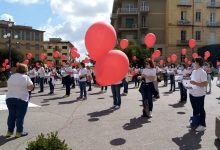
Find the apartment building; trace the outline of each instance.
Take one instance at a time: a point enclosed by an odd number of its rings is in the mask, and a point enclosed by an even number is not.
[[[25,55],[28,53],[32,53],[34,58],[39,59],[39,55],[43,52],[43,43],[44,31],[39,31],[41,30],[34,29],[30,26],[17,25],[16,26],[14,22],[8,21],[0,20],[0,50],[9,50],[9,38],[11,38],[10,41],[10,45],[11,49],[19,50],[20,51]]]
[[[53,61],[57,63],[55,64],[60,64],[61,60],[62,59],[59,59],[55,60],[53,56],[53,52],[55,51],[59,51],[61,55],[65,55],[68,57],[63,61],[69,61],[71,58],[70,54],[71,50],[74,46],[70,41],[64,41],[60,38],[50,38],[49,41],[44,41],[44,50],[46,51],[47,55],[47,60],[49,61]]]
[[[111,23],[115,28],[117,32],[119,39],[126,38],[131,41],[132,41],[141,46],[144,44],[143,39],[146,34],[152,32],[157,36],[157,42],[153,50],[157,49],[161,50],[162,54],[164,58],[174,53],[178,55],[181,60],[183,60],[185,56],[181,56],[181,48],[188,48],[188,53],[187,57],[191,58],[191,54],[197,51],[197,49],[208,45],[218,44],[220,40],[220,0],[114,0],[111,18]],[[188,40],[192,38],[197,39],[197,47],[191,51],[188,47]]]

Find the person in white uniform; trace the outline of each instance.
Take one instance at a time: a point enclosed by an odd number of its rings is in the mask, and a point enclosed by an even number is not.
[[[191,79],[190,83],[192,84],[192,90],[191,88],[189,92],[190,96],[190,99],[193,111],[193,116],[198,116],[199,118],[199,125],[195,130],[198,132],[204,131],[206,126],[205,117],[206,119],[206,113],[204,107],[204,103],[206,92],[206,87],[208,83],[207,80],[207,73],[202,69],[204,61],[201,57],[197,57],[196,59],[195,57],[195,69],[192,73],[191,75]]]

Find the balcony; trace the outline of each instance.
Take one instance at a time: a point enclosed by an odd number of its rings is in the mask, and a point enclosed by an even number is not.
[[[149,6],[140,6],[140,12],[149,12],[150,10]]]
[[[120,26],[119,25],[118,30],[123,31],[134,31],[139,29],[137,24],[127,25],[124,24]]]
[[[212,21],[207,21],[207,27],[220,27],[220,22]]]
[[[142,29],[146,29],[150,28],[146,25],[141,25],[140,29],[141,28]]]
[[[177,25],[182,26],[188,26],[192,25],[191,21],[184,19],[186,20],[179,20],[177,23]]]
[[[117,19],[118,16],[117,13],[112,13],[111,15],[111,19]]]
[[[192,5],[191,1],[186,0],[188,1],[184,0],[179,0],[178,4],[176,5],[183,7],[191,7]]]
[[[220,8],[220,3],[218,2],[208,2],[207,4],[207,8]]]
[[[186,40],[177,40],[177,46],[188,46],[188,42],[190,41]]]
[[[138,14],[139,13],[139,9],[137,8],[118,8],[118,9],[117,13],[120,14]]]

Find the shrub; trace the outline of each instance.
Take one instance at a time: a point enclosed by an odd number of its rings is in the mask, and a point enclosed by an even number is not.
[[[36,141],[32,141],[28,143],[28,148],[27,146],[26,150],[71,150],[69,149],[67,144],[65,144],[65,140],[61,141],[58,137],[58,132],[53,133],[52,131],[51,133],[47,134],[47,137],[45,137],[45,135],[41,133],[36,139]]]

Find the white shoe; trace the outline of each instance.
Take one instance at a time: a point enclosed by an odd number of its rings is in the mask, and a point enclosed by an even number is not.
[[[195,129],[197,132],[201,132],[205,131],[205,127],[201,125],[200,125]]]
[[[152,111],[150,111],[148,115],[150,119],[151,117],[152,119]]]
[[[115,109],[119,109],[120,107],[121,106],[116,106]]]

